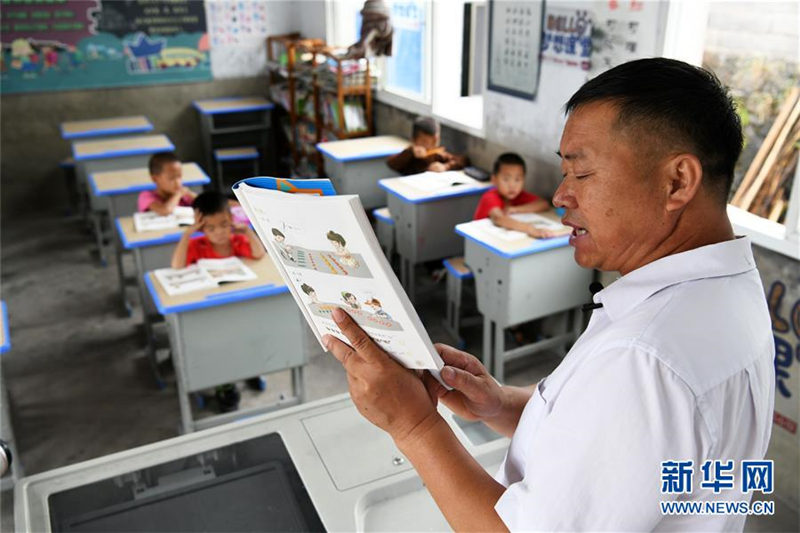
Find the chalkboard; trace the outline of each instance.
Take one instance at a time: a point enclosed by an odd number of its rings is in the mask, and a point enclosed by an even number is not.
[[[0,93],[10,93],[78,89],[211,80],[211,71],[204,2],[196,0],[1,0],[0,39],[3,48],[0,57]]]

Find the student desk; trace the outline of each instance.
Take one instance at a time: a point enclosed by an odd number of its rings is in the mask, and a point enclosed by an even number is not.
[[[338,194],[353,194],[358,195],[365,210],[385,205],[385,194],[378,186],[378,179],[399,175],[385,164],[387,158],[400,152],[409,146],[409,141],[396,136],[376,136],[361,138],[327,142],[316,144],[324,159],[325,171],[331,180]]]
[[[214,168],[213,149],[218,147],[215,138],[225,135],[255,132],[259,138],[259,144],[262,158],[265,154],[264,150],[269,146],[268,137],[271,126],[271,112],[275,105],[262,97],[230,97],[200,100],[193,101],[193,105],[199,115],[201,130],[201,135],[206,162],[206,169],[209,173]]]
[[[143,312],[143,323],[146,335],[148,356],[158,389],[165,386],[158,369],[153,332],[153,323],[160,320],[158,312],[151,299],[145,285],[144,278],[144,273],[160,268],[168,268],[171,263],[172,254],[181,236],[185,231],[184,227],[144,232],[136,232],[132,216],[116,218],[115,223],[119,240],[122,249],[132,252],[134,259],[136,280]],[[124,284],[121,285],[122,298],[126,299],[124,293]],[[199,232],[192,237],[203,235]]]
[[[463,185],[445,187],[434,190],[424,190],[409,184],[409,179],[420,175],[383,179],[379,181],[379,186],[388,192],[388,206],[395,223],[395,248],[400,258],[402,283],[412,301],[414,300],[414,265],[428,261],[442,259],[463,254],[463,240],[452,231],[455,225],[472,219],[481,195],[492,186],[488,183],[478,182],[460,171],[451,174]]]
[[[150,132],[154,129],[146,116],[138,116],[118,117],[92,120],[70,121],[61,123],[60,128],[62,138],[66,140],[93,138]]]
[[[482,220],[456,225],[455,232],[465,238],[465,261],[474,274],[478,309],[483,315],[483,363],[492,370],[493,377],[503,382],[504,362],[574,341],[582,328],[582,318],[576,308],[592,299],[588,289],[593,277],[593,271],[579,267],[574,260],[568,236],[545,239],[533,239],[527,236],[509,241],[500,239],[481,230]],[[509,327],[571,309],[573,309],[571,330],[555,337],[506,351],[504,344],[504,330]],[[558,216],[551,212],[546,215],[557,220]]]
[[[88,195],[88,175],[104,171],[133,169],[147,166],[150,156],[155,153],[174,150],[174,146],[166,135],[145,135],[116,138],[73,142],[72,148],[76,166],[76,173],[80,186],[85,190],[90,199],[92,210],[92,217],[98,250],[102,264],[106,263],[104,251],[102,244],[102,213],[108,209],[107,199]]]
[[[225,284],[218,287],[170,297],[151,272],[146,273],[145,282],[158,310],[167,320],[174,367],[176,372],[183,432],[187,433],[199,429],[304,402],[303,367],[307,362],[307,355],[303,345],[304,332],[302,328],[305,322],[274,264],[267,256],[259,260],[243,260],[259,277],[255,280]],[[193,421],[189,394],[218,385],[291,368],[293,396],[272,405],[218,415]]]
[[[109,215],[109,220],[115,220],[119,217],[130,216],[137,212],[138,197],[141,191],[155,190],[156,186],[152,180],[147,167],[127,170],[117,170],[93,173],[89,175],[89,187],[94,197],[107,198]],[[183,185],[196,192],[201,192],[203,186],[209,183],[210,179],[196,163],[182,163]],[[123,304],[130,313],[130,307],[125,296],[125,278],[122,266],[122,248],[115,239],[115,256],[118,269],[119,284]]]
[[[10,410],[9,399],[5,382],[4,374],[0,371],[0,436],[7,444],[11,452],[12,465],[10,467],[10,471],[4,476],[0,482],[0,490],[4,491],[13,487],[17,480],[24,476],[19,454],[16,445],[10,415]],[[11,347],[8,325],[7,307],[4,301],[0,301],[0,355],[6,353]]]

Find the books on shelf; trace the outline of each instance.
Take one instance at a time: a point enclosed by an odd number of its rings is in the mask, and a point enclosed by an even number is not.
[[[164,268],[155,270],[154,275],[169,296],[173,296],[216,287],[222,283],[244,281],[256,279],[256,274],[237,257],[219,259],[201,259],[194,265],[181,269]]]
[[[361,132],[367,130],[368,126],[364,107],[359,97],[345,98],[344,111],[344,132],[349,133]],[[335,95],[327,94],[323,96],[321,109],[326,124],[331,128],[337,131],[341,129],[340,122],[340,116],[341,110]]]
[[[133,215],[134,228],[136,232],[156,231],[161,230],[175,228],[182,226],[191,226],[194,222],[194,212],[191,207],[183,206],[177,206],[172,214],[164,216],[159,215],[153,211],[138,212]]]
[[[322,345],[322,335],[330,334],[348,342],[331,317],[333,310],[338,307],[344,309],[379,346],[407,368],[431,370],[436,374],[443,364],[414,308],[384,255],[358,197],[354,195],[335,196],[330,181],[319,179],[293,180],[274,178],[252,178],[238,182],[233,190],[315,335]]]

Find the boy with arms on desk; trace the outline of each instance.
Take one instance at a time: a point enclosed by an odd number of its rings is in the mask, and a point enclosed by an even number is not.
[[[458,155],[450,154],[444,147],[439,145],[440,139],[440,128],[436,120],[430,117],[416,117],[412,127],[412,145],[401,152],[387,159],[387,165],[397,172],[403,175],[419,174],[426,171],[441,172],[449,170],[460,170],[469,164],[467,157]]]
[[[152,211],[162,216],[171,215],[176,206],[191,206],[197,194],[182,185],[182,164],[174,152],[160,152],[151,156],[148,165],[151,178],[156,185],[156,190],[141,191],[138,200],[138,212]]]
[[[172,268],[183,268],[196,262],[200,259],[216,259],[234,256],[255,259],[261,259],[266,252],[262,244],[250,226],[237,224],[233,221],[227,198],[219,192],[207,191],[197,196],[192,205],[195,210],[195,223],[184,232],[173,254],[171,262]],[[205,235],[193,239],[191,235],[201,230]]]
[[[266,253],[263,245],[250,226],[234,223],[227,198],[222,194],[215,191],[206,191],[197,196],[192,205],[195,211],[195,224],[186,229],[174,251],[171,262],[172,268],[179,269],[195,263],[200,259],[220,259],[234,256],[255,259],[261,259]],[[215,394],[220,410],[224,412],[237,410],[240,399],[240,393],[234,384],[226,384],[216,387]],[[263,390],[265,382],[263,378],[255,377],[247,380],[247,384],[256,390]],[[201,230],[204,235],[193,239],[191,235]]]
[[[551,231],[539,228],[512,217],[513,214],[530,213],[536,213],[549,210],[551,206],[546,200],[524,190],[526,167],[524,160],[517,154],[509,152],[501,154],[495,161],[491,181],[495,188],[487,191],[481,198],[472,219],[477,220],[489,217],[495,225],[506,229],[519,231],[525,233],[533,238],[546,238],[559,235]]]

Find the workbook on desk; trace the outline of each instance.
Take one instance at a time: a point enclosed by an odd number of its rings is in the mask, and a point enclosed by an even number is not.
[[[192,207],[182,206],[176,206],[172,214],[163,216],[151,211],[142,212],[138,212],[133,215],[134,225],[136,232],[156,231],[166,229],[177,228],[181,226],[189,226],[194,224],[194,212]]]
[[[534,213],[519,213],[511,215],[511,218],[530,225],[538,229],[551,231],[554,236],[567,235],[571,233],[572,229],[562,224],[556,220]],[[473,228],[489,236],[505,241],[515,241],[521,239],[528,238],[528,234],[515,230],[511,230],[496,225],[488,218],[472,222]]]
[[[165,268],[155,270],[154,275],[168,295],[172,296],[215,287],[221,284],[256,279],[256,274],[237,257],[218,259],[201,259],[194,265],[180,269]]]
[[[348,343],[330,315],[337,306],[344,309],[381,347],[407,368],[432,370],[436,376],[443,364],[416,312],[385,257],[357,195],[336,195],[329,180],[292,180],[273,178],[252,178],[238,182],[233,189],[235,194],[321,345],[323,335],[330,334]]]

